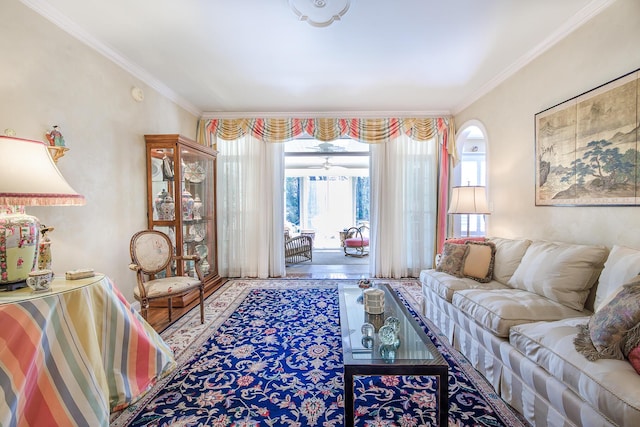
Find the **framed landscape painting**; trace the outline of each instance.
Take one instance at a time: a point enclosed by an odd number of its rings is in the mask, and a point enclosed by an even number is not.
[[[638,152],[640,101],[640,69],[618,79],[536,114],[535,119],[536,144],[535,148],[536,168],[536,178],[535,201],[537,206],[640,205],[640,196],[638,162]]]

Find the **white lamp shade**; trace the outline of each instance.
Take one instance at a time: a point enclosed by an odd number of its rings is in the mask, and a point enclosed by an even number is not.
[[[458,187],[453,187],[452,189],[450,205],[448,213],[453,214],[490,214],[490,212],[487,204],[486,191],[484,186],[460,186]]]
[[[40,224],[37,218],[24,213],[24,206],[85,205],[85,199],[68,184],[57,168],[44,142],[0,136],[0,285],[5,289],[11,290],[22,286],[29,274],[36,266],[40,244]]]
[[[0,136],[0,205],[23,206],[42,205],[46,206],[57,205],[85,205],[85,199],[70,186],[59,171],[49,153],[47,147],[43,142],[11,137]]]

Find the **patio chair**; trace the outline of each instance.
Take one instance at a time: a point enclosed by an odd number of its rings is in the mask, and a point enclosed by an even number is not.
[[[197,289],[199,293],[200,315],[201,323],[204,323],[204,290],[203,277],[199,263],[200,259],[199,255],[175,256],[173,246],[169,236],[157,230],[145,230],[136,233],[132,236],[130,244],[131,263],[128,268],[136,272],[137,286],[134,290],[134,296],[141,304],[142,316],[147,320],[149,302],[158,299],[167,299],[168,313],[168,320],[172,323],[172,297],[177,297],[191,292]],[[173,276],[172,268],[175,262],[184,262],[189,261],[194,262],[197,278],[186,276]]]
[[[369,255],[369,228],[365,225],[359,225],[361,226],[348,228],[344,233],[343,247],[345,256],[363,257]]]
[[[292,264],[307,261],[312,261],[312,254],[313,240],[311,236],[307,235],[300,235],[287,239],[285,242],[285,264]]]

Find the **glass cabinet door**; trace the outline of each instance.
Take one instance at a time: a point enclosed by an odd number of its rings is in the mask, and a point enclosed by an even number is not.
[[[197,151],[186,148],[180,147],[181,171],[180,190],[183,245],[182,251],[184,255],[198,254],[201,258],[200,269],[205,277],[215,272],[215,254],[211,253],[215,248],[215,238],[214,205],[213,201],[214,195],[214,161],[212,157],[203,155]],[[191,276],[195,276],[195,266],[191,263],[187,263],[187,269],[185,273]]]
[[[147,210],[148,228],[160,231],[168,235],[174,246],[176,256],[200,255],[199,268],[203,272],[205,292],[222,285],[222,278],[218,276],[216,245],[215,180],[215,167],[216,151],[175,133],[161,135],[145,135],[147,155]],[[177,275],[197,277],[195,261],[180,262],[172,264],[173,273]],[[197,298],[197,291],[180,298],[173,298],[173,306],[184,306]]]
[[[175,221],[175,200],[174,169],[175,157],[173,148],[155,148],[150,150],[151,168],[150,174],[151,184],[151,190],[154,197],[150,211],[152,212],[152,218],[154,222]]]

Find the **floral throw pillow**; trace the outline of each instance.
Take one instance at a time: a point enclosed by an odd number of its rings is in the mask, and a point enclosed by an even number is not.
[[[589,360],[595,360],[605,358],[622,360],[635,348],[640,344],[640,276],[636,276],[632,282],[625,284],[618,294],[591,316],[588,324],[583,326],[574,340],[575,349],[583,354]]]
[[[445,243],[440,260],[436,267],[436,271],[440,272],[444,272],[457,277],[463,277],[462,271],[464,264],[464,260],[469,249],[467,244]]]

